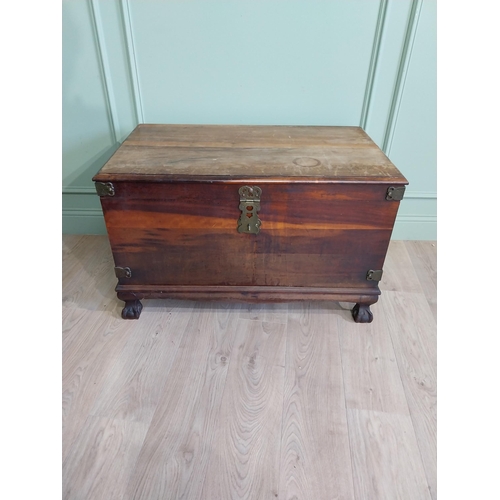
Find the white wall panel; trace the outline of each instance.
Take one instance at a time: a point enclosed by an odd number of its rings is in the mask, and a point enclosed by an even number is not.
[[[99,51],[90,3],[85,1],[67,0],[63,2],[63,52],[62,56],[63,74],[62,88],[63,92],[62,101],[63,185],[76,187],[91,186],[88,177],[89,169],[98,165],[115,143],[113,128],[99,56]]]
[[[193,0],[189,2],[161,2],[149,0],[130,1],[136,53],[145,121],[155,123],[214,123],[340,125],[358,125],[363,101],[367,71],[378,10],[378,2],[370,0],[319,2],[269,0],[256,2]]]

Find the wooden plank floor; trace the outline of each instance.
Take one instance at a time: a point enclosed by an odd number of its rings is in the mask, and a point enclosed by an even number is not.
[[[381,299],[372,307],[374,323],[354,324],[346,303],[300,303],[261,305],[227,304],[147,300],[139,321],[124,321],[120,316],[122,303],[116,299],[112,257],[106,236],[64,236],[63,241],[63,381],[63,498],[67,500],[267,499],[300,500],[407,500],[436,499],[436,242],[391,242],[384,270]]]

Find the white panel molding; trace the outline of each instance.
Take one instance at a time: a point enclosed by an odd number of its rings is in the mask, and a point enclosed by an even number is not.
[[[62,214],[62,224],[63,234],[84,234],[107,235],[106,228],[102,211],[90,209],[81,209],[77,210],[65,209]]]
[[[397,119],[402,99],[405,83],[410,61],[416,33],[423,0],[413,0],[410,11],[400,61],[390,109],[382,149],[389,157],[396,126]]]
[[[136,55],[135,45],[133,35],[132,23],[130,11],[129,0],[121,0],[120,2],[123,26],[126,37],[126,47],[130,73],[131,77],[134,96],[136,119],[138,123],[144,123],[144,116],[142,98]]]
[[[63,186],[62,189],[62,194],[79,194],[92,195],[96,194],[96,191],[94,186]]]
[[[377,66],[380,50],[381,41],[383,34],[384,27],[387,9],[388,0],[380,0],[379,9],[376,26],[372,50],[364,96],[360,120],[360,128],[366,129],[371,100],[373,91],[373,87]]]
[[[404,199],[437,199],[437,192],[427,191],[406,191],[404,195]]]
[[[409,222],[430,223],[436,223],[437,221],[437,216],[435,215],[427,215],[413,214],[410,214],[406,215],[398,215],[396,219],[397,222]]]
[[[96,0],[90,0],[89,4],[90,8],[92,24],[95,35],[99,64],[103,78],[104,87],[109,121],[110,125],[111,133],[115,143],[119,141],[118,131],[120,129],[115,97],[114,95],[108,56],[104,36],[102,25],[102,21],[99,6]]]
[[[63,216],[92,217],[98,217],[103,218],[103,213],[101,209],[85,208],[66,208],[62,210]]]

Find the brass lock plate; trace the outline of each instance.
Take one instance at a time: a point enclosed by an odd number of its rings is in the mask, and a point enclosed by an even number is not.
[[[239,208],[241,212],[238,222],[237,231],[243,233],[258,234],[260,230],[261,222],[258,216],[258,213],[260,209],[260,200],[262,192],[261,188],[257,186],[244,186],[239,188],[239,193],[240,201]]]

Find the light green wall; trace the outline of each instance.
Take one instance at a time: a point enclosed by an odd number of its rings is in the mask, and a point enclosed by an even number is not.
[[[67,233],[105,233],[98,197],[94,193],[91,178],[138,123],[204,123],[324,125],[362,125],[411,182],[401,207],[393,237],[401,239],[436,239],[436,233],[436,53],[436,0],[328,0],[209,1],[111,0],[63,0],[63,231]]]

